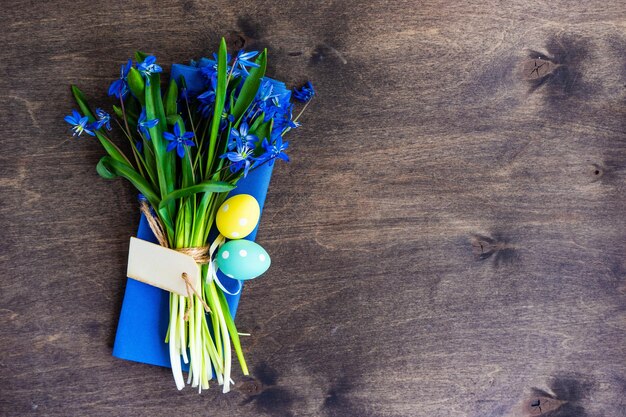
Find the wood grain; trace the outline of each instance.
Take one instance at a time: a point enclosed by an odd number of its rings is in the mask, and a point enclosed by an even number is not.
[[[626,416],[626,225],[625,210],[626,150],[626,4],[622,1],[327,1],[111,1],[98,5],[90,1],[5,2],[0,20],[0,124],[3,130],[0,169],[1,290],[0,295],[0,414],[4,416],[259,416],[523,416],[598,417]],[[89,139],[68,140],[62,118],[73,106],[68,85],[77,82],[96,103],[108,104],[105,91],[120,65],[137,48],[157,54],[161,63],[180,62],[212,52],[223,34],[232,46],[269,47],[270,73],[292,85],[311,78],[319,92],[301,128],[290,137],[293,162],[276,169],[258,239],[275,260],[267,275],[247,286],[237,318],[240,328],[254,335],[244,341],[254,377],[237,379],[237,391],[224,396],[215,389],[199,396],[191,390],[177,392],[168,370],[113,359],[111,349],[124,287],[128,239],[137,227],[138,213],[133,191],[126,182],[101,180],[93,169],[102,151]]]

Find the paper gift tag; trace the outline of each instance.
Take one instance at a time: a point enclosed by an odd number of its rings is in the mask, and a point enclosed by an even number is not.
[[[184,296],[188,296],[187,285],[181,274],[186,273],[188,281],[196,292],[200,294],[200,269],[192,257],[168,248],[133,237],[130,238],[127,276],[150,285]]]

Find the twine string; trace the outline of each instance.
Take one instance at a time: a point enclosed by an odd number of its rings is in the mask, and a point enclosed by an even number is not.
[[[152,213],[150,207],[146,201],[141,201],[140,206],[140,210],[144,215],[148,222],[149,226],[160,245],[164,247],[169,248],[168,240],[167,240],[164,227],[162,223],[159,218]]]
[[[209,307],[202,297],[198,293],[194,288],[185,272],[182,273],[182,278],[185,282],[187,290],[188,296],[193,292],[199,299],[207,313],[212,313]],[[185,321],[187,321],[189,313],[193,306],[193,297],[189,296],[190,300],[187,310],[184,317]]]

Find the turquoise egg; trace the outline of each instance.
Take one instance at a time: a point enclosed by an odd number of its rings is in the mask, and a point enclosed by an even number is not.
[[[256,278],[265,272],[269,268],[271,261],[267,252],[259,245],[254,242],[246,240],[231,240],[220,247],[215,260],[218,267],[227,277],[239,280],[246,280]]]

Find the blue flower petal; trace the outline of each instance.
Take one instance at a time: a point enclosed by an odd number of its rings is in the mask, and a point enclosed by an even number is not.
[[[166,149],[167,152],[169,152],[173,150],[177,145],[177,142],[173,141],[169,143]]]
[[[185,150],[183,145],[182,143],[178,143],[177,149],[177,153],[178,155],[181,159],[184,158],[185,154]]]

